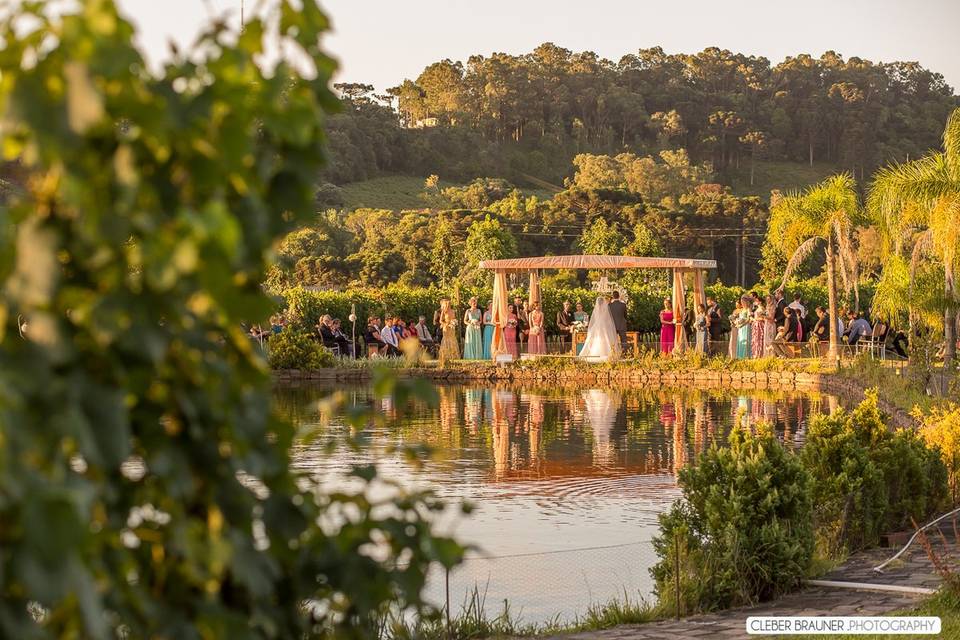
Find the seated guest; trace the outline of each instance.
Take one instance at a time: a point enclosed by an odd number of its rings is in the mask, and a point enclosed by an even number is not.
[[[340,319],[333,319],[332,321],[331,328],[333,336],[339,348],[340,354],[353,358],[355,353],[355,349],[351,341],[342,330],[342,324]]]
[[[329,349],[331,349],[337,345],[332,329],[332,316],[324,314],[320,319],[316,327],[317,333],[323,346]]]
[[[271,329],[272,333],[276,334],[280,333],[283,329],[285,324],[285,319],[283,315],[278,314],[271,318]]]
[[[397,345],[399,348],[400,342],[401,344],[405,337],[405,330],[404,321],[397,317],[392,317],[392,323],[393,331],[396,338]]]
[[[872,330],[869,323],[859,314],[852,311],[848,313],[849,327],[847,331],[848,343],[851,346],[855,346],[862,337],[870,337]]]
[[[369,317],[366,329],[364,333],[364,341],[368,347],[375,346],[377,350],[377,355],[386,355],[387,345],[381,338],[378,319],[373,317]]]
[[[392,356],[400,355],[398,334],[394,322],[394,318],[387,317],[383,328],[380,332],[381,339],[387,346],[385,355]]]
[[[425,316],[421,315],[418,319],[418,322],[414,325],[415,335],[424,347],[432,347],[434,343],[433,338],[427,326]]]

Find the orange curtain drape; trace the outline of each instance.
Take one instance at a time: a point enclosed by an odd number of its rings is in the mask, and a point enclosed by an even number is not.
[[[535,270],[530,272],[529,277],[529,287],[528,304],[527,308],[529,312],[534,302],[540,302],[541,298],[540,297],[541,293],[538,272]]]
[[[674,269],[673,288],[673,313],[675,325],[675,336],[674,351],[678,353],[683,353],[687,346],[685,329],[682,324],[685,314],[686,309],[685,290],[683,279],[683,271],[679,269]]]
[[[694,304],[702,304],[706,306],[705,286],[704,279],[705,274],[703,270],[699,269],[694,271]]]
[[[491,355],[494,360],[500,355],[508,353],[504,337],[504,329],[508,319],[507,300],[508,292],[505,272],[495,272],[494,279],[491,320],[494,325],[494,333],[491,346]]]

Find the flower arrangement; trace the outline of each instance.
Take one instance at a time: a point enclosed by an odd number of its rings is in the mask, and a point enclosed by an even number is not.
[[[584,333],[587,331],[588,325],[585,321],[575,321],[571,326],[571,333],[575,334],[580,333]]]

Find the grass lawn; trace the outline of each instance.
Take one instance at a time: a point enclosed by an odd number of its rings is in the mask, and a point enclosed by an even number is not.
[[[341,185],[344,195],[346,209],[375,208],[397,210],[427,208],[427,202],[419,196],[424,190],[425,177],[411,176],[385,176]],[[542,200],[551,198],[553,193],[545,189],[520,185],[521,192],[527,197],[535,195]],[[459,183],[440,180],[440,189],[459,185]]]
[[[740,163],[742,168],[730,170],[730,184],[734,193],[740,196],[756,195],[768,200],[772,189],[787,191],[804,188],[842,170],[832,164],[824,163],[815,163],[812,167],[806,163],[779,161],[758,161],[756,165],[754,185],[750,186],[750,171],[749,160]]]
[[[418,209],[426,206],[426,202],[419,197],[424,188],[425,178],[413,176],[387,176],[342,185],[346,207],[350,209],[359,208],[378,208],[398,210],[405,209]],[[452,186],[453,183],[440,182],[442,187]]]

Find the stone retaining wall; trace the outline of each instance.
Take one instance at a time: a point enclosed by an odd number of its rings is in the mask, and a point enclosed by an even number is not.
[[[636,368],[591,368],[551,369],[487,365],[479,363],[467,369],[410,368],[395,370],[399,378],[425,378],[440,382],[457,383],[503,383],[566,387],[607,386],[645,388],[689,388],[726,390],[812,391],[837,395],[854,402],[862,401],[866,389],[858,381],[828,373],[812,373],[800,371],[756,372],[703,369],[679,371],[648,370]],[[370,369],[329,368],[315,371],[281,370],[273,372],[274,381],[283,386],[305,383],[362,382],[371,378]],[[880,397],[878,405],[890,416],[894,426],[906,428],[915,426],[915,422],[909,413]]]

